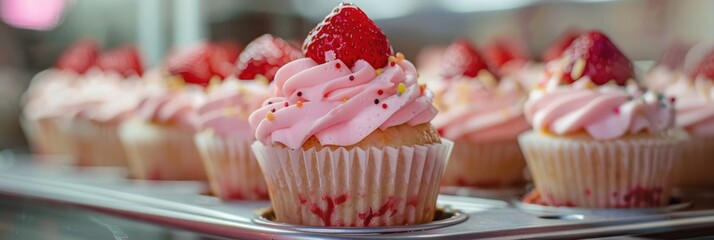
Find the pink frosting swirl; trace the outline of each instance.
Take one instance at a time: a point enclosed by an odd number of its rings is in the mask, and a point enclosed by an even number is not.
[[[267,99],[270,90],[266,84],[253,81],[239,81],[235,79],[226,80],[208,95],[207,100],[198,110],[199,125],[201,129],[213,131],[217,135],[224,138],[232,138],[246,140],[255,140],[255,134],[248,121],[248,117],[251,112],[262,106],[263,100]]]
[[[640,90],[633,81],[626,88],[610,84],[595,86],[586,76],[572,84],[557,86],[550,84],[546,88],[536,89],[532,91],[525,105],[525,116],[535,130],[560,135],[565,135],[585,131],[593,138],[600,140],[614,139],[629,134],[634,134],[646,130],[652,133],[664,131],[672,127],[674,123],[674,115],[673,100],[665,98],[652,92]],[[558,83],[560,79],[551,79],[549,83],[554,82]]]
[[[409,61],[403,60],[379,70],[380,74],[366,61],[358,60],[351,70],[340,60],[329,61],[323,64],[318,64],[310,58],[302,58],[286,64],[277,72],[275,80],[275,97],[266,100],[265,105],[251,114],[249,119],[252,126],[256,126],[256,138],[264,144],[272,144],[281,143],[292,149],[298,149],[310,136],[315,136],[322,145],[350,146],[357,143],[377,129],[384,129],[401,124],[416,125],[428,122],[433,119],[437,112],[432,103],[433,95],[418,84],[416,69]]]
[[[514,78],[505,78],[498,82],[489,83],[498,85],[492,86],[478,77],[476,78],[468,78],[445,80],[433,84],[436,95],[436,104],[440,111],[432,123],[444,137],[451,139],[466,139],[476,142],[505,141],[515,141],[520,133],[530,129],[523,114],[523,105],[527,97],[527,93]]]
[[[157,88],[151,91],[147,91],[138,106],[138,116],[145,120],[160,124],[176,126],[187,131],[196,131],[198,128],[198,120],[197,109],[205,100],[205,95],[204,90],[199,86],[187,85],[181,89],[175,89]]]
[[[701,77],[694,80],[682,75],[664,91],[666,95],[675,97],[677,102],[675,107],[677,116],[676,121],[676,125],[683,128],[695,136],[703,136],[707,137],[714,136],[714,80]]]

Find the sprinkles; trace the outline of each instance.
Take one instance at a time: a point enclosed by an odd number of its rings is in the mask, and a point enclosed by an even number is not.
[[[296,106],[299,108],[301,108],[303,105],[302,101],[297,101]]]
[[[353,75],[350,75],[349,78],[350,81],[354,81],[354,79],[355,79]]]
[[[289,102],[286,101],[284,104],[285,107],[288,107],[289,106]]]
[[[404,83],[399,83],[398,87],[397,88],[397,95],[400,96],[406,91],[406,87]]]
[[[340,63],[336,63],[335,66],[337,68],[341,68],[341,64]]]
[[[300,91],[301,92],[297,92],[297,96],[300,97],[302,96],[302,92]]]
[[[377,91],[378,96],[379,95],[382,95],[384,93],[383,90],[382,91],[381,89]]]
[[[396,57],[397,61],[401,61],[405,59],[405,57],[403,53],[399,52],[396,54]]]
[[[271,112],[275,112],[276,110],[274,107],[271,111]]]
[[[382,108],[385,109],[389,106],[385,103],[386,104],[382,104]]]
[[[379,99],[374,99],[374,104],[379,104],[380,100],[379,102]]]
[[[267,112],[266,117],[266,118],[268,121],[272,121],[276,118],[275,117],[272,112]]]
[[[619,107],[617,107],[613,109],[614,114],[620,115],[618,114],[620,114],[620,110]]]
[[[383,70],[384,69],[377,69],[375,72],[376,76],[378,76],[382,74]]]

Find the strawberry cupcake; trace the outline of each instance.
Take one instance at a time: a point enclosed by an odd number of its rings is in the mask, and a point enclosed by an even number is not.
[[[269,93],[268,82],[273,80],[278,68],[285,64],[302,56],[299,51],[283,40],[267,34],[258,38],[249,44],[239,58],[237,76],[241,79],[230,78],[218,85],[209,87],[208,100],[198,109],[199,131],[194,138],[208,175],[208,180],[211,191],[214,195],[223,200],[268,200],[267,186],[257,161],[250,147],[255,140],[255,133],[249,124],[248,117],[251,112],[259,108]],[[252,79],[267,79],[267,81]]]
[[[711,105],[714,101],[714,49],[711,49],[700,61],[689,75],[682,75],[665,89],[665,94],[677,98],[676,113],[677,117],[676,124],[687,131],[692,140],[684,144],[682,159],[676,167],[675,186],[685,188],[714,188],[714,178],[708,166],[713,166],[714,146],[714,110]]]
[[[547,69],[548,79],[531,92],[524,108],[526,118],[534,129],[519,136],[519,142],[533,177],[536,188],[545,204],[553,206],[566,206],[586,208],[622,208],[661,207],[669,202],[674,167],[680,156],[680,144],[688,138],[685,132],[673,128],[674,122],[674,100],[641,89],[634,80],[633,64],[603,33],[592,31],[579,36],[565,51],[562,57],[549,63]]]
[[[230,67],[235,59],[231,59],[224,49],[215,45],[207,43],[203,43],[185,50],[176,52],[168,57],[166,67],[170,76],[165,77],[153,75],[146,77],[148,82],[139,103],[136,117],[121,124],[119,128],[119,135],[128,159],[130,175],[134,178],[156,180],[205,180],[207,175],[194,141],[194,136],[199,128],[198,109],[205,101],[206,96],[205,89],[212,81],[217,83],[231,74]]]
[[[276,74],[274,95],[265,101],[261,108],[251,114],[249,120],[256,129],[256,142],[252,146],[267,182],[272,205],[277,221],[292,224],[318,226],[366,227],[421,224],[433,221],[440,182],[452,144],[441,138],[429,122],[437,113],[432,104],[432,93],[417,83],[416,68],[400,54],[392,55],[392,49],[384,34],[358,7],[345,2],[336,8],[314,29],[310,32],[303,45],[304,58],[293,61],[280,68]]]
[[[72,99],[76,99],[74,92],[78,91],[80,78],[96,65],[100,50],[98,44],[91,40],[80,40],[67,49],[59,58],[55,67],[38,73],[33,79],[28,89],[23,96],[24,107],[21,119],[21,126],[27,137],[33,152],[41,154],[73,154],[74,148],[71,144],[69,132],[63,117],[67,112]]]
[[[518,82],[511,78],[498,79],[491,72],[470,40],[463,39],[455,41],[445,52],[440,81],[429,85],[435,90],[435,102],[439,112],[432,123],[438,129],[441,136],[454,141],[454,149],[443,182],[443,186],[471,187],[485,189],[501,189],[523,185],[525,181],[523,177],[525,162],[518,146],[517,136],[530,128],[523,115],[523,104],[527,96],[527,91],[523,90]]]
[[[133,117],[140,98],[143,87],[141,76],[143,69],[138,51],[134,46],[125,46],[103,53],[96,62],[101,71],[92,71],[84,76],[81,85],[81,90],[76,93],[79,97],[86,96],[82,101],[77,102],[77,113],[68,116],[68,123],[74,147],[74,154],[77,159],[77,164],[83,166],[127,166],[124,150],[118,136],[118,126],[127,119]]]

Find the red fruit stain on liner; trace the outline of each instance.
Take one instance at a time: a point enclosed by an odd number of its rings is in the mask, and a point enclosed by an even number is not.
[[[373,207],[369,207],[368,211],[364,213],[359,213],[358,216],[359,218],[364,220],[363,225],[363,226],[368,227],[374,217],[379,217],[384,215],[388,213],[390,213],[389,217],[392,217],[398,211],[395,209],[393,209],[395,202],[396,204],[396,199],[392,196],[387,199],[379,209],[378,211],[374,212],[372,208]]]
[[[344,203],[347,199],[347,194],[342,194],[333,199],[332,197],[328,196],[323,196],[322,199],[327,204],[325,209],[320,208],[317,203],[312,203],[311,206],[310,211],[322,219],[324,226],[332,226],[331,218],[334,212],[335,206]],[[301,204],[304,204],[303,199],[304,196],[299,195]],[[306,203],[308,199],[304,199]]]

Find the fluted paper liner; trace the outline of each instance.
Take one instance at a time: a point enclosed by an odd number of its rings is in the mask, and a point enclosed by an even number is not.
[[[668,137],[656,137],[624,140],[620,139],[602,141],[592,140],[578,140],[546,136],[531,131],[523,134],[518,138],[536,186],[540,193],[543,201],[550,206],[561,206],[595,208],[619,208],[658,207],[666,205],[669,201],[672,183],[673,167],[680,156],[681,142],[687,138],[686,133],[679,131],[668,132]]]
[[[691,139],[683,144],[682,149],[682,157],[675,167],[675,178],[674,182],[675,187],[699,189],[702,188],[714,188],[714,160],[714,137],[703,137],[691,136]]]
[[[158,125],[142,121],[137,119],[126,122],[121,125],[119,131],[119,135],[125,151],[128,160],[130,176],[138,179],[159,180],[206,180],[206,175],[205,170],[195,145],[193,132],[183,130],[175,127]]]
[[[267,147],[256,141],[252,146],[267,181],[272,205],[278,222],[301,225],[354,227],[408,225],[432,222],[441,178],[447,164],[453,143],[443,139],[441,144],[436,144],[365,149],[355,148],[348,150],[341,147],[336,149],[324,148],[318,151],[313,148],[307,150],[282,147]]]
[[[19,120],[20,126],[24,134],[25,138],[26,138],[33,153],[38,154],[49,154],[49,151],[47,149],[47,143],[45,139],[41,134],[42,133],[39,127],[40,127],[38,121],[29,119],[24,116],[20,116]]]
[[[56,117],[52,118],[46,118],[37,120],[37,124],[39,137],[43,138],[43,142],[45,143],[46,150],[48,154],[53,154],[74,155],[74,147],[72,138],[66,120],[60,117]]]
[[[203,131],[195,135],[195,142],[204,164],[207,174],[209,185],[213,194],[224,200],[238,200],[242,199],[251,200],[268,200],[268,195],[267,186],[259,165],[252,151],[251,146],[254,140],[244,140],[232,138],[222,138],[214,134],[210,131]]]
[[[517,141],[514,139],[513,141],[503,142],[479,143],[475,143],[463,140],[458,140],[454,141],[454,146],[448,166],[442,182],[442,186],[451,186],[468,187],[488,189],[495,189],[512,187],[522,185],[525,183],[523,172],[525,167],[525,161]]]
[[[84,119],[76,119],[70,123],[71,133],[74,139],[75,154],[77,159],[77,164],[83,166],[127,166],[127,162],[124,149],[118,135],[118,125],[113,123],[106,123],[96,122]]]

